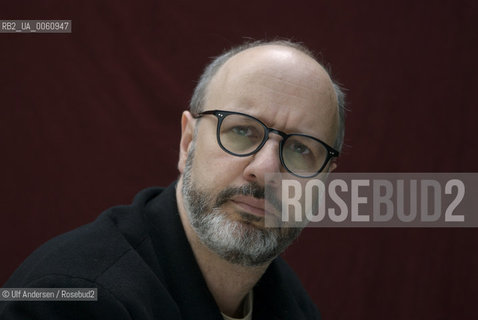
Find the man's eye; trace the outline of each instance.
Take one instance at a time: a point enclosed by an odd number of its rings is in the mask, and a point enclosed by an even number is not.
[[[301,155],[306,155],[310,153],[310,149],[308,148],[304,145],[299,143],[296,143],[291,146],[293,151],[296,153],[303,154]]]
[[[232,131],[236,134],[242,136],[251,136],[252,134],[252,132],[249,127],[242,126],[239,126],[232,128]]]

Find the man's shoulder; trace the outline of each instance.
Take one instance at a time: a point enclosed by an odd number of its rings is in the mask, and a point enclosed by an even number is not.
[[[0,304],[0,319],[16,318],[21,314],[37,319],[87,319],[91,318],[112,319],[129,319],[133,317],[139,319],[153,319],[155,315],[164,314],[170,319],[179,319],[179,313],[161,275],[163,262],[159,261],[150,234],[150,225],[148,219],[150,203],[154,202],[154,214],[167,213],[174,210],[166,203],[174,201],[174,184],[167,192],[160,188],[149,188],[138,193],[131,205],[114,207],[105,211],[93,222],[54,238],[47,242],[31,254],[3,286],[13,288],[97,288],[98,300],[94,304],[86,302],[74,302],[62,303],[42,302],[28,303],[16,302]],[[155,211],[162,206],[166,208],[160,213]],[[162,304],[154,303],[162,300]]]
[[[26,286],[40,278],[53,276],[78,278],[94,282],[116,264],[126,257],[140,259],[135,252],[138,247],[144,246],[148,239],[148,234],[144,220],[143,211],[149,200],[161,193],[162,188],[155,187],[144,190],[138,193],[131,205],[113,207],[105,211],[93,222],[51,239],[34,251],[21,265],[4,286]]]

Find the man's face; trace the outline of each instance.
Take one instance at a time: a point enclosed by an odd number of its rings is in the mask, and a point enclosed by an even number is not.
[[[264,264],[282,252],[300,233],[301,229],[293,228],[273,229],[264,227],[264,199],[265,173],[285,172],[280,162],[279,155],[280,136],[273,133],[258,153],[245,157],[237,157],[224,152],[219,146],[216,139],[217,117],[205,116],[199,121],[186,114],[183,118],[183,133],[179,166],[182,175],[182,202],[194,231],[205,245],[229,262],[250,266]],[[263,46],[247,50],[231,58],[215,75],[208,88],[204,110],[218,109],[245,113],[256,117],[270,127],[289,133],[302,133],[321,139],[330,145],[334,145],[337,129],[337,103],[332,84],[327,74],[315,61],[296,50],[279,46]]]

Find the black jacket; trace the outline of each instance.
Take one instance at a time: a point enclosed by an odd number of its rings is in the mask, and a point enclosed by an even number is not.
[[[162,319],[199,319],[222,320],[219,309],[207,287],[185,235],[178,213],[174,185],[165,188],[150,188],[139,192],[131,205],[114,207],[104,212],[94,222],[52,239],[38,249],[22,264],[5,284],[6,288],[22,287],[41,288],[59,287],[82,288],[98,288],[98,302],[68,301],[0,302],[0,319],[43,319],[47,320],[66,319],[135,319],[139,320]],[[292,271],[281,258],[277,258],[271,264],[261,279],[254,288],[253,320],[264,319],[319,319],[318,311]]]

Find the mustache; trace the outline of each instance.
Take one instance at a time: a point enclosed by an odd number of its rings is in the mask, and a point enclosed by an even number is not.
[[[229,187],[220,192],[216,200],[215,207],[219,207],[228,201],[234,196],[239,195],[247,196],[251,196],[258,199],[263,199],[267,198],[267,200],[276,210],[280,211],[282,206],[281,207],[281,202],[277,197],[275,188],[269,187],[267,189],[261,186],[257,182],[252,182],[239,187]]]

